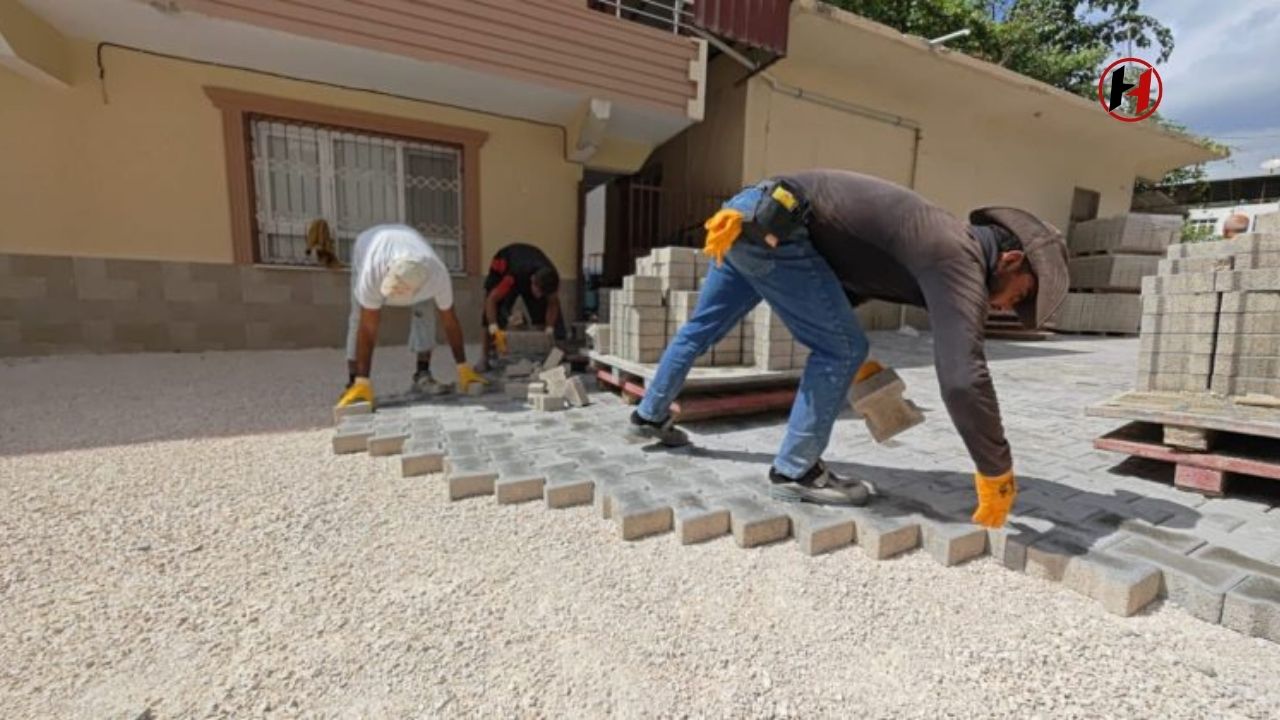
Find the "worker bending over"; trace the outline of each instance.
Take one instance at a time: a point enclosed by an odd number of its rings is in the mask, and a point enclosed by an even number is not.
[[[433,380],[429,367],[435,336],[435,318],[438,313],[457,367],[459,388],[464,391],[474,382],[487,383],[466,362],[462,329],[454,310],[451,278],[447,268],[422,235],[406,225],[387,224],[373,227],[361,233],[355,243],[351,273],[352,298],[347,337],[348,387],[337,405],[343,406],[362,401],[373,403],[374,392],[369,378],[383,305],[409,306],[411,310],[409,348],[417,354],[417,368],[412,380],[416,389],[429,394],[439,394],[449,389]]]
[[[821,460],[852,379],[868,355],[868,341],[854,313],[854,305],[871,298],[928,308],[933,336],[936,370],[945,405],[975,464],[978,505],[973,521],[992,527],[1003,525],[1016,494],[1013,465],[984,351],[984,327],[989,307],[1014,310],[1026,328],[1040,327],[1064,300],[1067,287],[1067,252],[1059,231],[1022,210],[1001,207],[974,210],[967,224],[908,189],[868,176],[837,170],[815,170],[777,177],[741,191],[707,222],[707,253],[716,258],[694,313],[663,354],[657,373],[632,417],[631,432],[672,445],[686,444],[687,436],[672,424],[669,409],[697,356],[707,351],[762,299],[777,312],[797,341],[811,350],[790,415],[785,437],[769,472],[773,496],[779,500],[863,504],[869,493],[860,482],[835,476]]]
[[[493,257],[484,285],[486,296],[483,321],[487,329],[484,341],[482,357],[487,361],[495,349],[500,354],[506,354],[506,330],[516,300],[521,299],[529,313],[531,323],[544,326],[545,333],[563,341],[565,334],[558,291],[560,279],[555,266],[540,249],[528,244],[514,243],[503,248]]]

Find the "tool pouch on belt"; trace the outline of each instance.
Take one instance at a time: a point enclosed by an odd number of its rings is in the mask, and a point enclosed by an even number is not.
[[[800,189],[784,180],[776,179],[763,182],[758,186],[764,192],[755,210],[753,223],[762,238],[771,233],[781,242],[787,242],[794,233],[807,225],[812,214],[810,204]]]

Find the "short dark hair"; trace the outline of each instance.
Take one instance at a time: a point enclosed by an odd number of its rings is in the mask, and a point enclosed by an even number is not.
[[[548,295],[556,293],[559,287],[560,279],[557,270],[553,267],[548,266],[538,269],[533,275],[533,280],[541,292]]]

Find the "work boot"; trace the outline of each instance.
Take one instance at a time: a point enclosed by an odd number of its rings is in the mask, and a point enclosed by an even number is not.
[[[800,478],[790,478],[780,473],[774,468],[770,467],[769,478],[771,482],[770,494],[773,499],[783,502],[806,502],[830,505],[861,506],[866,504],[869,498],[869,492],[866,486],[856,479],[844,478],[833,474],[820,459]]]
[[[634,437],[655,440],[667,447],[680,447],[690,444],[687,434],[675,426],[670,417],[661,422],[646,420],[639,415],[638,411],[634,411],[630,417],[629,434]]]
[[[436,382],[431,376],[428,371],[418,371],[413,377],[413,387],[415,391],[421,394],[431,396],[438,396],[447,394],[452,391],[449,385]]]

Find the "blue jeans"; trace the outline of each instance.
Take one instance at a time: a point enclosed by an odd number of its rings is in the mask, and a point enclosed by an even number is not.
[[[778,314],[796,340],[811,350],[790,415],[785,438],[774,462],[774,469],[786,476],[799,477],[814,465],[828,445],[833,425],[845,402],[852,378],[868,354],[868,341],[834,272],[813,246],[804,227],[772,248],[744,233],[731,247],[722,266],[713,266],[703,286],[695,312],[665,350],[653,381],[648,384],[638,411],[642,418],[659,422],[669,417],[669,406],[679,392],[696,358],[711,348],[763,299]],[[743,212],[745,220],[751,218],[762,191],[749,187],[725,204]]]

